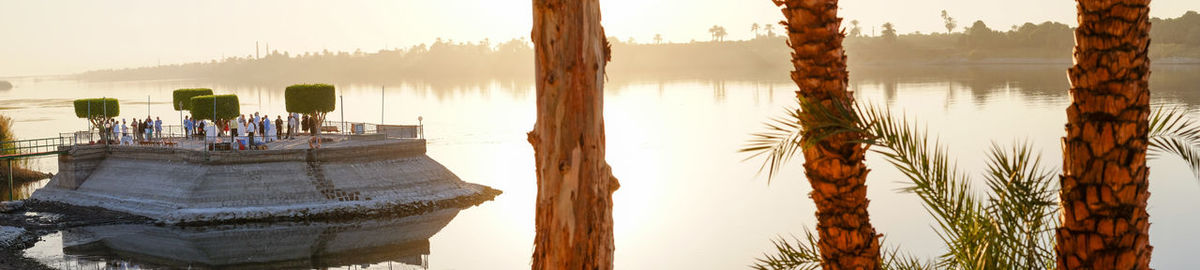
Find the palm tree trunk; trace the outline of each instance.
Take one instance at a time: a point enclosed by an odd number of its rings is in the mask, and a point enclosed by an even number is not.
[[[605,160],[605,146],[603,112],[603,89],[606,63],[609,59],[609,46],[600,23],[600,12],[598,0],[533,0],[533,23],[532,40],[535,46],[537,99],[537,119],[533,130],[527,135],[535,153],[538,187],[535,218],[536,232],[532,269],[612,269],[614,248],[612,214],[612,194],[619,186]]]
[[[1149,196],[1146,160],[1150,114],[1148,81],[1150,64],[1148,54],[1150,24],[1148,10],[1149,0],[1078,0],[1079,26],[1075,34],[1074,65],[1069,69],[1072,103],[1067,110],[1066,136],[1064,140],[1064,161],[1060,195],[1063,209],[1062,222],[1056,233],[1058,261],[1058,269],[1148,269],[1152,249],[1148,241],[1148,215],[1145,207]]]
[[[804,150],[806,175],[813,188],[811,196],[817,207],[819,246],[824,270],[845,269],[880,269],[880,260],[878,236],[869,219],[865,180],[868,170],[864,164],[865,149],[861,144],[850,142],[862,135],[843,133],[817,142]],[[848,75],[842,43],[844,35],[840,30],[841,19],[837,16],[837,0],[773,0],[778,5],[784,7],[782,11],[787,20],[785,24],[788,30],[789,44],[793,50],[792,61],[795,69],[791,74],[792,79],[799,87],[798,96],[831,109],[838,103],[849,104],[854,100],[847,90]]]

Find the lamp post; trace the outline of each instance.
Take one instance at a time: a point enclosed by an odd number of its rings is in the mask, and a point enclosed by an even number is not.
[[[106,106],[107,99],[106,97],[102,97],[102,101],[103,117],[107,120],[104,122],[108,122],[107,119],[107,104]],[[108,135],[104,134],[108,130],[103,130],[99,131],[101,132],[100,136],[103,141],[104,139],[104,144],[107,148],[108,142],[109,140],[103,138],[107,138]]]
[[[340,95],[339,96],[340,100],[341,98],[341,125],[340,123],[341,128],[340,130],[342,134],[346,133],[345,121],[344,116],[345,111],[344,102],[344,96]]]
[[[180,119],[180,125],[181,133],[185,134],[186,136],[187,132],[184,129],[184,122],[182,112],[182,106],[183,102],[179,102],[180,111],[179,109]]]
[[[381,119],[379,123],[380,125],[384,124],[385,106],[385,100],[384,102],[385,96],[385,90],[384,92],[385,87],[381,85]]]

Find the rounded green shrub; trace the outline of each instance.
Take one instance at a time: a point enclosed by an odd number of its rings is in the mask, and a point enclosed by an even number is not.
[[[240,114],[240,104],[237,95],[203,95],[190,98],[190,111],[194,119],[211,120],[218,121],[218,123],[235,118]],[[214,108],[214,102],[216,103]]]
[[[186,89],[178,89],[173,91],[173,102],[174,110],[179,111],[186,110],[190,110],[191,102],[192,97],[209,95],[213,95],[213,90],[206,88],[190,88]]]
[[[90,99],[78,99],[73,102],[76,115],[78,118],[97,119],[97,118],[102,119],[111,118],[120,115],[120,109],[118,100],[114,98],[92,98]]]
[[[310,114],[326,113],[334,110],[336,99],[334,86],[326,84],[298,84],[289,86],[285,89],[285,98],[286,108],[287,112]]]
[[[93,98],[89,99],[78,99],[73,101],[75,112],[77,117],[87,119],[96,130],[100,131],[101,138],[108,139],[108,132],[103,132],[104,123],[120,114],[120,109],[118,100],[114,98]]]

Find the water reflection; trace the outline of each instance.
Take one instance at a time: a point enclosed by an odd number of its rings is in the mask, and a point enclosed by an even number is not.
[[[2,190],[12,192],[0,192],[0,200],[4,201],[17,200],[21,200],[29,198],[34,191],[44,186],[51,179],[44,179],[30,182],[20,183],[15,183],[10,187],[7,182],[7,179],[4,179],[3,188]]]
[[[767,239],[797,234],[816,223],[801,165],[794,160],[769,186],[763,177],[753,177],[762,163],[744,160],[746,156],[737,152],[751,133],[762,131],[762,121],[795,104],[795,86],[785,70],[766,73],[707,73],[664,76],[653,74],[610,74],[606,84],[605,113],[609,161],[623,186],[614,196],[617,269],[738,269],[773,248]],[[378,121],[384,112],[388,123],[414,123],[422,115],[429,139],[429,154],[464,179],[505,190],[505,194],[458,216],[429,241],[431,269],[528,269],[534,234],[535,171],[526,134],[536,118],[533,78],[489,80],[405,80],[374,82],[335,82],[346,99],[345,118],[354,121]],[[894,111],[916,119],[943,140],[966,172],[983,172],[987,145],[1027,139],[1039,147],[1048,166],[1060,159],[1065,107],[1069,102],[1065,66],[1048,65],[1032,66],[987,66],[851,67],[850,87],[862,102],[890,105]],[[291,83],[231,84],[204,80],[97,82],[47,80],[38,84],[26,79],[17,91],[0,92],[0,107],[20,107],[3,111],[16,119],[53,119],[19,124],[15,130],[19,138],[55,137],[60,130],[87,128],[86,122],[73,116],[66,101],[82,96],[105,95],[132,102],[167,99],[174,88],[207,87],[246,97],[242,111],[283,112],[283,87]],[[1194,268],[1191,250],[1200,239],[1200,219],[1193,210],[1200,207],[1199,190],[1185,164],[1170,159],[1151,164],[1151,242],[1155,247],[1154,267],[1159,269]],[[918,257],[933,258],[945,251],[930,225],[936,225],[913,195],[896,192],[904,176],[876,155],[868,155],[870,212],[879,232]],[[1200,106],[1200,67],[1156,65],[1151,76],[1152,102]],[[145,104],[122,104],[123,117],[145,116]],[[170,105],[150,107],[154,115],[179,115]],[[57,170],[56,158],[35,160],[49,173]],[[95,257],[99,261],[119,262],[111,257]],[[71,257],[92,258],[86,253],[72,253]],[[293,234],[321,233],[316,229]],[[63,246],[53,249],[62,258]]]
[[[852,68],[850,77],[852,90],[862,89],[867,87],[883,89],[884,100],[889,104],[894,104],[897,95],[903,95],[903,91],[931,84],[945,85],[947,92],[945,101],[955,100],[954,96],[961,90],[969,94],[975,106],[982,106],[997,96],[1015,93],[1035,100],[1062,99],[1066,97],[1070,86],[1065,74],[1067,67],[1055,65],[982,65],[978,66],[924,66],[917,68],[907,68],[863,66]],[[1200,95],[1194,74],[1200,73],[1200,67],[1192,65],[1159,65],[1154,67],[1153,74],[1150,78],[1151,91],[1156,98],[1164,97],[1186,101],[1190,104],[1200,103]]]
[[[358,268],[412,268],[429,269],[430,238],[448,224],[458,213],[460,209],[448,209],[421,215],[395,219],[366,220],[334,223],[301,223],[232,225],[197,227],[158,226],[147,224],[111,225],[75,228],[62,231],[59,237],[48,237],[25,253],[50,266],[90,269],[118,267],[136,268],[241,269],[295,269],[299,268],[316,269],[347,267]],[[52,250],[60,246],[61,252]]]

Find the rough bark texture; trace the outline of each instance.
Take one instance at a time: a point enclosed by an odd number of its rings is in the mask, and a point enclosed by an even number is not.
[[[842,134],[827,138],[804,150],[806,174],[813,189],[810,195],[817,207],[818,230],[819,238],[818,244],[822,257],[823,269],[831,270],[844,269],[880,269],[880,260],[878,236],[869,220],[865,181],[868,171],[863,162],[866,149],[861,144],[849,142],[862,135],[856,134]],[[848,73],[846,69],[846,59],[842,45],[844,34],[840,30],[841,19],[837,15],[837,0],[774,0],[775,4],[783,7],[782,11],[788,21],[784,22],[788,30],[789,44],[793,50],[792,61],[795,69],[790,75],[799,88],[797,95],[830,108],[837,102],[848,104],[854,99],[847,89]]]
[[[1075,33],[1074,66],[1069,69],[1072,103],[1066,111],[1068,119],[1064,141],[1064,162],[1061,180],[1062,222],[1056,233],[1057,264],[1059,269],[1148,269],[1152,249],[1148,241],[1148,215],[1145,207],[1149,196],[1146,160],[1148,137],[1149,98],[1148,79],[1150,71],[1148,52],[1150,24],[1148,10],[1149,0],[1119,0],[1113,1],[1081,0],[1077,2],[1079,25]]]
[[[603,89],[606,62],[609,58],[609,47],[600,23],[600,12],[598,0],[534,0],[532,40],[535,46],[537,99],[537,119],[533,130],[527,135],[535,153],[538,187],[535,218],[536,230],[532,269],[612,269],[614,247],[612,217],[612,194],[619,186],[605,160],[605,146],[603,112]]]

